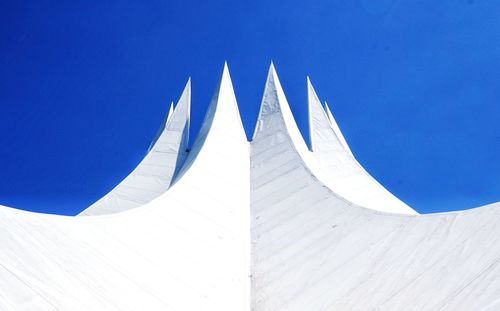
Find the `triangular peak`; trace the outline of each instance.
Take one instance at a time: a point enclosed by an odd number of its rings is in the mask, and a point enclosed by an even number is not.
[[[166,129],[167,126],[170,120],[174,110],[174,103],[172,100],[169,107],[169,109],[166,119],[165,117],[161,125],[161,126],[157,132],[157,133],[153,140],[152,140],[150,146],[149,144],[148,153],[149,153],[156,143],[159,138]]]
[[[210,103],[199,133],[193,145],[193,149],[197,149],[202,147],[208,135],[223,139],[230,133],[232,136],[236,135],[241,137],[246,141],[244,130],[239,111],[227,63],[225,61],[222,74],[219,84],[216,89]],[[222,132],[218,130],[223,130]]]
[[[319,99],[309,78],[307,80],[308,90],[309,126],[313,156],[317,161],[318,169],[313,171],[317,178],[333,191],[342,197],[357,205],[376,210],[387,212],[406,214],[415,214],[414,210],[393,195],[366,172],[353,156],[342,134],[329,110],[323,108]]]
[[[347,152],[349,152],[350,155],[354,157],[350,148],[337,123],[326,101],[324,102],[325,106],[325,110],[330,123],[335,133]]]
[[[138,207],[149,202],[164,193],[169,187],[176,173],[185,161],[189,135],[190,106],[191,98],[191,84],[189,79],[175,108],[162,126],[162,128],[157,136],[154,140],[146,156],[132,172],[113,189],[107,194],[85,210],[79,215],[100,215],[120,212]]]
[[[172,100],[169,108],[169,111],[167,117],[167,122],[169,121],[173,113],[174,107],[174,103]]]
[[[291,139],[295,148],[301,156],[306,157],[309,151],[301,134],[296,123],[289,105],[283,90],[273,63],[271,62],[266,82],[257,122],[252,139],[254,140],[260,136],[273,134],[279,131],[285,131]],[[274,122],[276,117],[282,120],[282,122]]]
[[[332,123],[332,120],[334,120],[333,114],[332,113],[327,102],[328,101],[324,101],[324,108],[330,123]]]
[[[182,133],[182,137],[181,142],[182,146],[186,151],[188,145],[189,139],[190,118],[191,102],[191,78],[189,77],[184,89],[168,123],[167,128],[168,131],[172,131]]]
[[[323,108],[309,77],[307,77],[308,106],[309,124],[309,133],[311,141],[311,150],[316,151],[322,149],[344,149],[348,152],[345,146],[342,142],[343,138],[341,139],[339,135],[333,128],[327,114]]]
[[[190,151],[188,158],[178,177],[175,178],[176,182],[185,174],[194,163],[196,159],[203,154],[214,155],[218,152],[229,152],[234,146],[234,144],[243,145],[248,144],[239,111],[227,63],[225,63],[220,81],[212,98],[206,113],[203,123]]]
[[[241,136],[246,142],[246,136],[244,130],[232,82],[227,62],[225,62],[224,65],[220,83],[217,91],[210,105],[212,106],[214,111],[212,128],[214,128],[235,131],[231,134]]]

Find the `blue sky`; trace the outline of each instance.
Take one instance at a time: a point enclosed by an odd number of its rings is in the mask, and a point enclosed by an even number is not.
[[[306,75],[310,75],[320,98],[328,101],[355,155],[370,173],[395,194],[420,212],[429,212],[468,208],[500,200],[500,26],[498,22],[500,2],[475,0],[411,1],[382,0],[316,1],[48,1],[3,1],[0,6],[0,204],[36,211],[74,215],[103,195],[128,174],[142,158],[167,112],[169,101],[178,99],[188,77],[192,75],[192,138],[196,135],[225,60],[228,60],[242,117],[248,136],[252,133],[270,60],[274,61],[298,124],[307,141]]]

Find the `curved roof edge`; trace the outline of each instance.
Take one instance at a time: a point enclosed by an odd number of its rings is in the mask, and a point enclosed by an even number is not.
[[[314,171],[316,176],[328,187],[334,192],[355,204],[371,209],[385,212],[405,214],[414,214],[418,213],[391,193],[370,175],[355,158],[352,154],[347,144],[330,111],[323,108],[315,90],[309,78],[307,78],[309,121],[309,128],[311,140],[311,147],[313,151],[313,156],[317,162],[318,170]]]
[[[296,123],[282,87],[277,73],[273,63],[271,62],[269,69],[258,117],[252,138],[252,140],[258,137],[264,127],[268,126],[265,122],[265,116],[269,114],[273,114],[279,111],[279,115],[283,120],[283,128],[277,128],[277,130],[284,130],[290,138],[294,148],[304,160],[311,168],[315,168],[315,163],[311,157],[311,153],[308,148],[302,135]]]
[[[81,216],[100,215],[120,212],[143,205],[154,199],[163,193],[170,187],[172,180],[184,162],[186,157],[189,135],[191,91],[191,80],[189,78],[177,105],[172,112],[173,104],[171,104],[169,115],[166,119],[163,128],[149,149],[148,153],[135,169],[123,180],[107,194],[89,207],[80,213]]]
[[[203,154],[213,152],[230,152],[229,140],[234,140],[248,143],[241,119],[233,87],[227,62],[225,62],[221,78],[214,92],[198,134],[193,144],[185,163],[174,177],[172,184],[177,183],[189,170],[196,160]]]

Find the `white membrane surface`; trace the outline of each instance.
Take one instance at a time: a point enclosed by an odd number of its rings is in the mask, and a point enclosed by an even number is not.
[[[297,128],[274,68],[270,68],[255,132],[251,144],[246,140],[227,66],[224,66],[221,81],[210,104],[199,135],[182,164],[173,169],[170,155],[157,168],[163,172],[167,161],[172,173],[163,187],[142,206],[106,205],[85,217],[72,217],[33,213],[0,206],[0,310],[190,310],[236,311],[403,310],[500,310],[500,203],[460,212],[418,215],[376,183],[356,161],[317,98],[309,83],[312,152],[308,150]],[[159,145],[172,143],[171,157],[178,159],[183,155],[189,114],[189,98],[189,83],[162,133],[138,169]],[[144,189],[149,189],[149,183],[135,181]],[[155,176],[156,170],[151,166],[147,176]],[[356,191],[376,193],[367,196]],[[348,172],[354,172],[355,178],[350,179]],[[119,185],[131,183],[127,179]]]
[[[178,172],[185,160],[187,153],[189,134],[191,83],[189,79],[178,103],[174,110],[172,102],[170,107],[168,116],[157,136],[151,145],[146,156],[134,170],[121,182],[107,194],[79,214],[84,216],[95,215],[100,215],[120,212],[146,204],[166,191],[170,186],[175,174]]]

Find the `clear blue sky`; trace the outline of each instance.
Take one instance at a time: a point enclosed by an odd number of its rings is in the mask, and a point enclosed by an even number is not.
[[[269,63],[273,58],[297,122],[307,141],[306,74],[310,75],[320,98],[328,101],[355,155],[368,171],[389,189],[420,212],[428,212],[467,208],[500,201],[500,44],[499,1],[462,0],[396,1],[392,0],[254,1],[62,1],[1,1],[0,9],[0,204],[49,213],[75,214],[103,195],[128,174],[142,158],[166,113],[170,100],[177,100],[188,77],[193,76],[192,137],[196,134],[222,69],[224,59],[228,60],[243,121],[248,135],[253,131]]]

